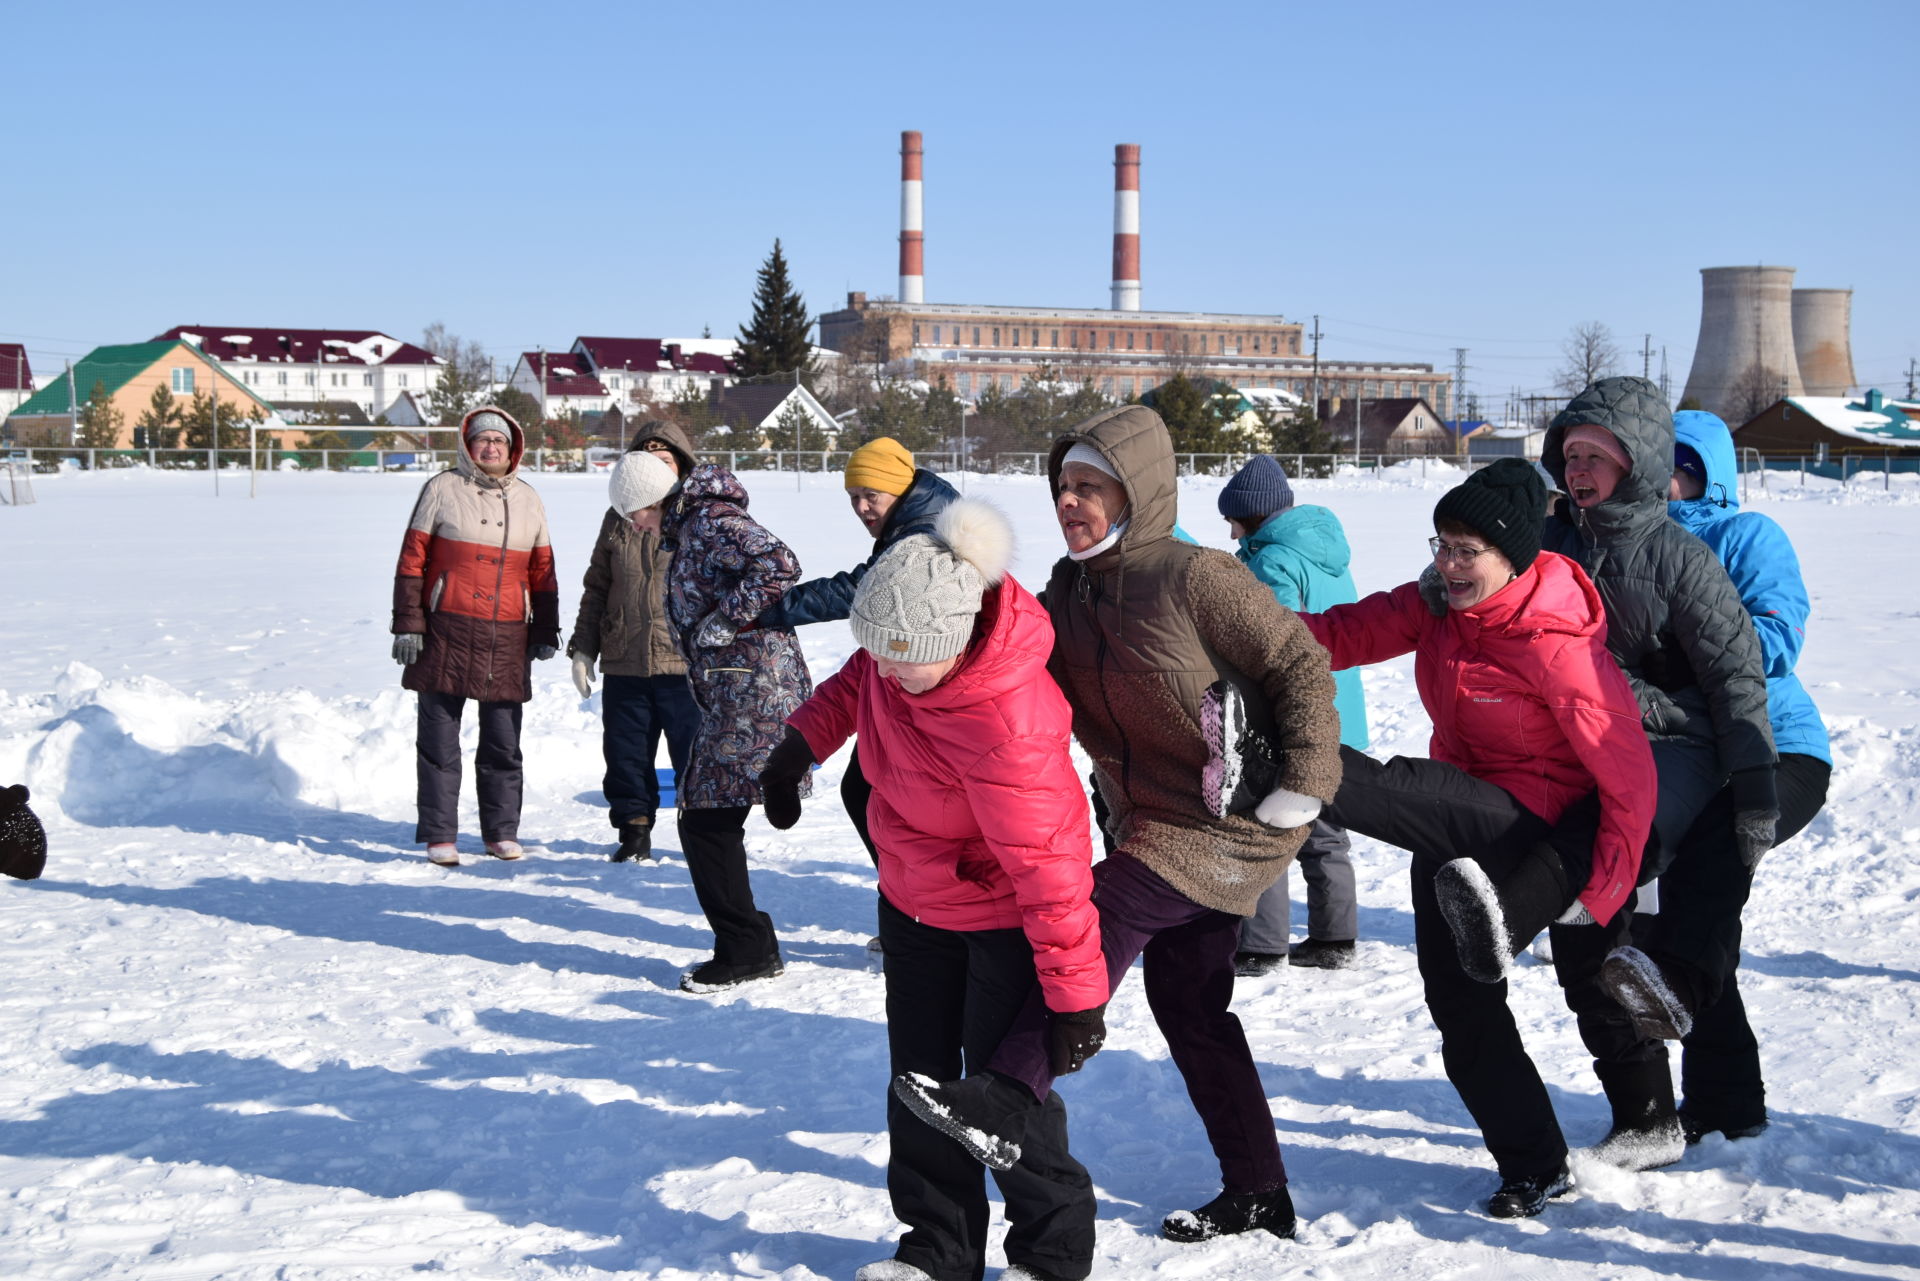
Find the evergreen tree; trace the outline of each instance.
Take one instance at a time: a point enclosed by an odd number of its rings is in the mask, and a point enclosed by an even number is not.
[[[88,401],[79,416],[80,446],[91,449],[112,449],[118,447],[118,439],[125,417],[113,403],[102,381],[97,380],[90,391]]]
[[[810,322],[802,296],[792,286],[780,241],[776,238],[772,251],[757,273],[751,322],[739,330],[740,345],[735,358],[736,371],[743,378],[796,373],[804,380],[813,373],[809,337]]]
[[[1231,413],[1225,398],[1215,396],[1216,387],[1211,380],[1190,377],[1183,372],[1176,372],[1171,378],[1143,396],[1141,401],[1155,410],[1167,426],[1176,453],[1227,453],[1224,431],[1231,421]]]
[[[492,397],[491,404],[506,413],[530,435],[541,424],[542,414],[539,400],[532,395],[517,388],[509,386],[503,388]]]
[[[135,427],[142,433],[142,439],[147,447],[158,449],[174,449],[178,444],[180,409],[169,387],[164,382],[155,386],[147,408],[136,421]]]
[[[1330,475],[1332,464],[1330,456],[1334,451],[1334,441],[1310,406],[1303,403],[1291,415],[1275,414],[1268,421],[1272,442],[1272,452],[1277,456],[1295,455],[1304,475],[1319,477]]]
[[[791,397],[777,419],[771,433],[770,446],[775,452],[788,450],[819,451],[830,449],[831,443],[829,435],[820,425],[817,419]]]
[[[248,425],[265,421],[265,413],[257,403],[243,408],[238,403],[222,403],[218,405],[219,450],[244,449],[248,446]],[[179,419],[184,432],[184,447],[189,449],[208,450],[213,427],[215,400],[212,394],[196,392]]]

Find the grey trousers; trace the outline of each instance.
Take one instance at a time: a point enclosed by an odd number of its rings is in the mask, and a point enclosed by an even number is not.
[[[416,842],[427,843],[454,842],[458,829],[458,811],[462,772],[460,725],[466,698],[425,691],[418,693]],[[488,842],[517,839],[523,790],[522,759],[519,744],[523,705],[517,702],[478,702],[479,742],[475,765],[482,839]]]
[[[1348,942],[1357,938],[1357,902],[1355,876],[1350,857],[1350,840],[1345,829],[1317,818],[1298,855],[1298,864],[1307,885],[1308,937],[1322,942]],[[1288,952],[1291,928],[1290,875],[1284,875],[1260,897],[1255,913],[1241,922],[1240,951],[1278,955]]]

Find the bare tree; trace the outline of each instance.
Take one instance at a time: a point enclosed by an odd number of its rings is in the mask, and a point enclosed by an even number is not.
[[[1727,387],[1720,414],[1731,429],[1738,429],[1768,409],[1787,395],[1787,380],[1781,373],[1766,366],[1756,360]]]
[[[489,390],[490,363],[480,342],[464,339],[449,331],[443,323],[436,321],[423,329],[420,345],[446,362],[439,381],[428,393],[429,410],[442,425],[457,425],[468,410],[483,402]]]
[[[1615,372],[1619,363],[1621,352],[1608,326],[1601,322],[1594,321],[1575,326],[1561,347],[1565,362],[1553,375],[1555,387],[1569,396],[1576,394],[1599,379]]]

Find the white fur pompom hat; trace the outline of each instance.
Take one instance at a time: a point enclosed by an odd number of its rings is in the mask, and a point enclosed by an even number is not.
[[[610,481],[610,499],[613,509],[624,518],[637,510],[653,506],[666,497],[679,478],[671,466],[645,450],[625,452],[613,470]]]
[[[936,663],[959,655],[970,641],[985,589],[1001,582],[1013,558],[1013,531],[1007,517],[993,504],[960,498],[938,513],[933,534],[912,535],[888,549],[861,580],[849,616],[855,639],[874,656],[904,663]]]

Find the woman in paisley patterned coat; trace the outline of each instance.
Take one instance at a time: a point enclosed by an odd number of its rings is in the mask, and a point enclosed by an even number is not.
[[[758,778],[771,751],[784,737],[786,719],[811,695],[812,686],[801,648],[790,628],[757,626],[756,619],[801,578],[800,564],[791,550],[747,514],[748,494],[730,470],[712,463],[694,468],[664,507],[663,534],[673,553],[667,588],[668,607],[701,716],[689,770],[678,784],[678,829],[696,893],[715,935],[715,954],[681,979],[685,991],[708,992],[781,973],[783,966],[771,919],[756,908],[748,876],[744,837],[746,814],[761,798]]]

